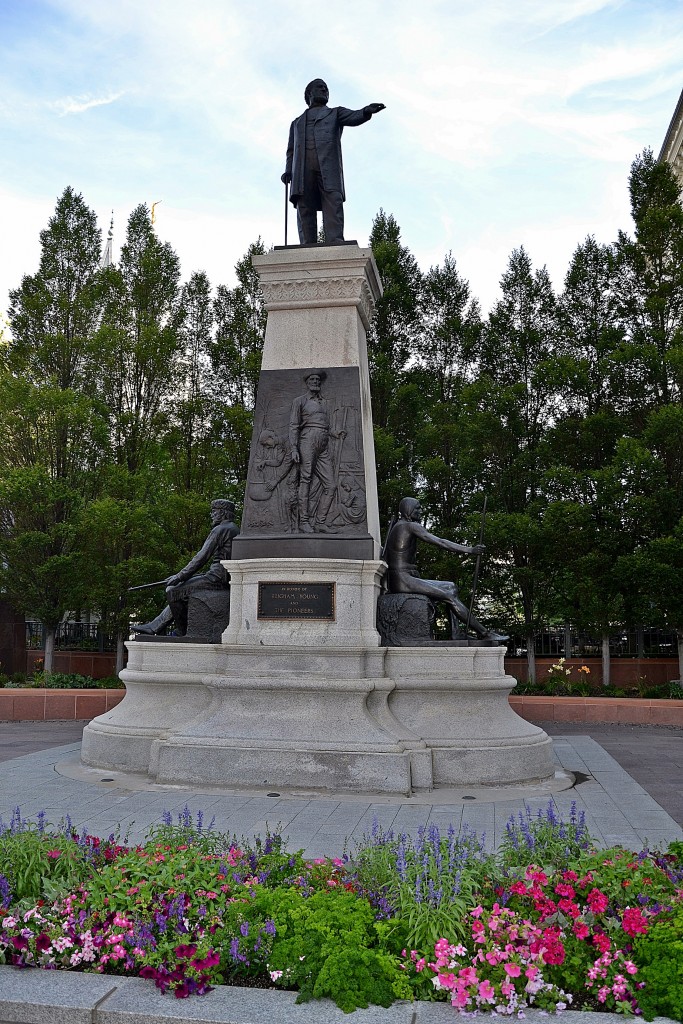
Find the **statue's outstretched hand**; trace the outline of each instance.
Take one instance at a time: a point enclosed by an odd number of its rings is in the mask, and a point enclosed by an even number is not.
[[[486,552],[486,546],[483,544],[473,546],[470,550],[470,554],[477,556],[482,555]]]
[[[290,184],[292,179],[292,174],[286,171],[281,175],[281,181],[285,184]]]
[[[166,586],[177,586],[181,581],[180,576],[176,574],[169,577],[166,581]]]
[[[387,108],[384,103],[372,103],[367,105],[365,109],[372,115],[376,114]]]

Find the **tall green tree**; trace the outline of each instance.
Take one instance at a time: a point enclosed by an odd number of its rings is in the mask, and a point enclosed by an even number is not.
[[[558,412],[548,434],[547,508],[548,546],[544,560],[546,574],[554,579],[553,613],[590,634],[599,633],[602,638],[603,682],[607,686],[610,676],[610,633],[614,625],[623,621],[624,599],[614,570],[617,558],[628,550],[631,535],[622,529],[619,510],[619,481],[617,448],[624,431],[623,403],[619,389],[624,332],[615,292],[615,262],[612,250],[589,236],[573,253],[559,304],[559,341],[554,374],[558,388]]]
[[[220,437],[223,450],[225,487],[227,496],[241,501],[246,481],[256,392],[260,370],[266,323],[266,313],[258,275],[252,264],[252,256],[265,254],[264,245],[260,237],[234,267],[238,282],[233,290],[219,284],[214,302],[215,338],[210,354],[213,371],[214,409],[214,430]]]
[[[102,293],[99,267],[101,236],[94,214],[79,195],[68,187],[58,200],[54,214],[41,236],[41,255],[38,273],[24,277],[19,287],[10,293],[10,340],[3,348],[0,363],[0,562],[3,587],[19,611],[40,616],[46,628],[45,671],[51,671],[56,627],[67,612],[77,610],[86,599],[75,522],[82,506],[99,486],[100,462],[107,440],[103,410],[95,395],[98,355],[92,340],[102,317]]]
[[[469,284],[459,272],[453,256],[449,252],[442,265],[432,267],[423,277],[419,306],[421,331],[415,343],[416,364],[406,372],[417,382],[422,401],[420,415],[414,424],[416,465],[422,501],[432,530],[442,536],[457,540],[475,539],[481,507],[478,480],[481,468],[478,453],[465,442],[468,431],[468,392],[476,371],[476,362],[483,326],[478,303],[472,297]],[[434,548],[423,553],[425,572],[438,578],[454,578],[468,590],[472,579],[472,562],[466,559],[461,565],[440,549]]]
[[[407,372],[420,334],[421,322],[419,305],[422,276],[415,258],[401,240],[400,228],[394,217],[380,210],[373,223],[370,240],[383,288],[383,294],[377,303],[371,328],[368,334],[368,353],[380,516],[380,522],[386,523],[396,511],[398,501],[415,489],[415,456],[413,442],[422,404],[418,379]]]
[[[487,561],[494,599],[507,610],[510,620],[521,613],[527,645],[530,678],[535,678],[534,634],[547,610],[551,586],[541,567],[544,538],[543,514],[546,502],[543,487],[545,438],[557,413],[558,401],[555,366],[558,331],[557,301],[546,269],[534,270],[528,255],[523,248],[514,251],[501,281],[501,297],[492,310],[483,334],[477,379],[470,393],[470,415],[469,444],[477,443],[481,454],[480,486],[489,497],[488,540],[493,557]]]
[[[180,330],[182,350],[179,360],[179,382],[176,394],[171,401],[170,426],[164,441],[171,462],[173,484],[178,491],[200,493],[212,485],[213,460],[211,459],[214,439],[211,427],[211,373],[210,358],[213,342],[213,314],[211,288],[208,278],[204,272],[195,272],[181,291],[182,323]]]
[[[619,561],[629,601],[640,619],[677,629],[681,678],[683,678],[683,607],[678,599],[679,586],[671,589],[683,557],[681,542],[683,518],[683,253],[683,212],[680,186],[670,165],[655,160],[651,151],[646,149],[632,164],[629,185],[635,233],[633,238],[621,233],[615,249],[619,271],[618,300],[626,331],[624,404],[635,454],[629,473],[623,473],[626,509],[636,525],[634,551]],[[641,466],[648,468],[646,489],[642,485]]]

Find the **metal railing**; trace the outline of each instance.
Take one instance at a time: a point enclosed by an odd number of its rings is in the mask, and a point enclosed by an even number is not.
[[[59,624],[55,636],[55,649],[62,650],[74,650],[104,652],[114,651],[116,647],[116,638],[114,634],[101,628],[99,623],[68,622]],[[26,647],[33,650],[44,649],[45,639],[45,628],[42,623],[35,621],[26,621]]]
[[[677,635],[675,631],[644,626],[640,627],[615,627],[610,633],[609,647],[611,657],[618,658],[678,657]],[[600,657],[602,653],[602,639],[600,635],[580,631],[569,625],[545,627],[534,634],[534,649],[537,656],[573,658]],[[527,640],[517,626],[511,627],[507,653],[511,656],[524,656],[527,651]]]

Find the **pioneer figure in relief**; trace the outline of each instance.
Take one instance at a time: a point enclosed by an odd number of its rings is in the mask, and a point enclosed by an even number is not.
[[[229,576],[220,562],[231,559],[232,541],[240,532],[234,521],[235,504],[226,498],[211,501],[211,518],[212,528],[200,550],[181,571],[165,580],[167,605],[156,618],[147,623],[131,625],[131,630],[136,633],[150,635],[162,633],[173,622],[176,635],[185,636],[187,631],[189,598],[191,594],[201,590],[229,590]],[[197,572],[209,561],[209,568],[203,573]]]
[[[422,510],[418,500],[407,496],[399,503],[399,518],[391,527],[384,549],[383,556],[388,565],[387,586],[389,593],[417,594],[426,596],[434,601],[444,603],[448,606],[454,638],[458,631],[457,619],[466,624],[468,620],[468,609],[459,598],[456,586],[453,582],[425,580],[419,576],[416,563],[417,544],[419,540],[459,554],[470,555],[482,554],[485,549],[484,545],[467,546],[440,538],[426,530],[421,523]],[[501,643],[509,638],[489,630],[473,616],[469,616],[469,625],[479,639]]]
[[[327,517],[334,499],[338,480],[338,468],[334,465],[329,446],[330,438],[344,440],[347,431],[333,431],[331,426],[333,409],[332,404],[321,395],[321,387],[328,374],[322,370],[316,369],[310,371],[304,378],[308,391],[293,401],[290,414],[289,435],[293,461],[299,468],[298,508],[299,518],[299,530],[304,533],[325,532]],[[320,490],[317,504],[311,500],[311,487],[315,480],[320,484]]]

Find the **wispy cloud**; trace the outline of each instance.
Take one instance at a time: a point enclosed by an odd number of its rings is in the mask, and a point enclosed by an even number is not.
[[[97,97],[89,95],[73,96],[68,96],[51,102],[49,106],[56,111],[61,116],[66,116],[70,114],[78,114],[86,111],[92,108],[111,104],[123,96],[125,91],[124,90]]]

